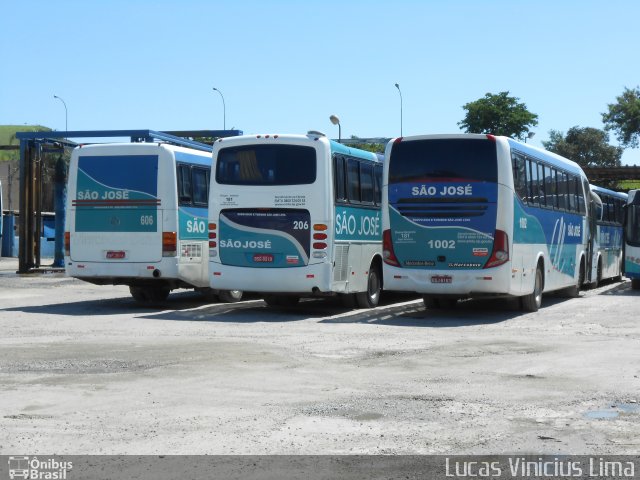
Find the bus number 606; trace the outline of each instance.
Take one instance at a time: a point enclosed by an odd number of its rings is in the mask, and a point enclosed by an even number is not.
[[[152,215],[142,215],[140,218],[140,224],[149,226],[154,224],[154,219]]]

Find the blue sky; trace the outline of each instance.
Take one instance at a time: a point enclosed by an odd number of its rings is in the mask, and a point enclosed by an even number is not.
[[[61,96],[67,104],[69,130],[144,129],[162,130],[219,129],[223,128],[223,102],[213,86],[223,93],[226,105],[226,127],[240,129],[247,133],[302,133],[315,128],[337,138],[338,132],[328,119],[333,113],[341,119],[342,137],[388,137],[400,135],[400,96],[394,84],[399,82],[403,97],[403,135],[459,132],[458,122],[464,117],[463,105],[490,93],[508,91],[540,117],[531,143],[540,147],[551,129],[565,131],[574,126],[602,128],[601,114],[625,89],[640,85],[637,33],[640,4],[637,0],[443,1],[260,1],[72,0],[18,2],[4,1],[0,46],[3,68],[0,77],[0,124],[42,124],[61,131],[65,128],[64,106],[53,95]],[[622,163],[640,165],[640,149],[625,151]]]

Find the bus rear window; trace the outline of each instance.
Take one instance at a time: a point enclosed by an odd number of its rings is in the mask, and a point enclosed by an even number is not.
[[[497,182],[497,168],[496,143],[488,139],[433,139],[428,140],[403,141],[393,144],[389,169],[389,183],[398,183],[422,181],[442,181],[465,182],[470,181]]]
[[[217,160],[216,179],[217,183],[231,185],[297,185],[314,183],[316,178],[316,151],[313,147],[293,145],[253,145],[224,148],[219,151]]]

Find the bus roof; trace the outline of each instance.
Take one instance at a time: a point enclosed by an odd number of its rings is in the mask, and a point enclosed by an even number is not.
[[[332,153],[339,153],[377,162],[383,163],[383,155],[351,147],[329,139],[323,134],[319,132],[310,132],[306,135],[298,134],[256,134],[222,138],[217,140],[214,145],[220,148],[225,145],[248,145],[257,142],[255,141],[263,142],[270,139],[285,143],[289,141],[295,142],[310,143],[317,141],[325,142],[330,148]]]
[[[619,192],[602,187],[596,185],[590,184],[590,186],[591,190],[599,194],[600,193],[608,194],[609,195],[626,201],[628,197],[628,194],[623,192]]]
[[[455,133],[457,134],[433,134],[405,137],[401,137],[391,140],[390,144],[400,141],[410,141],[436,139],[494,139],[498,142],[506,142],[510,149],[514,149],[520,152],[552,165],[562,166],[566,170],[572,173],[585,177],[586,176],[580,165],[573,161],[549,151],[503,136],[484,134]]]

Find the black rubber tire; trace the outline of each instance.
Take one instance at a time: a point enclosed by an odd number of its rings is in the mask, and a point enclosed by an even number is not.
[[[534,284],[534,288],[532,293],[524,296],[521,299],[521,304],[522,310],[529,312],[534,312],[538,311],[541,305],[542,298],[543,282],[543,273],[542,269],[539,264],[536,269],[535,279]]]
[[[358,293],[356,295],[356,302],[359,308],[375,308],[379,303],[381,291],[381,277],[377,268],[373,266],[369,270],[367,282],[367,291]]]
[[[147,286],[143,287],[131,286],[129,288],[132,296],[138,303],[151,304],[162,303],[167,299],[170,293],[170,289],[167,287],[151,287]]]
[[[243,296],[243,291],[237,290],[219,290],[218,294],[220,301],[227,303],[232,303],[237,302],[241,300]]]

